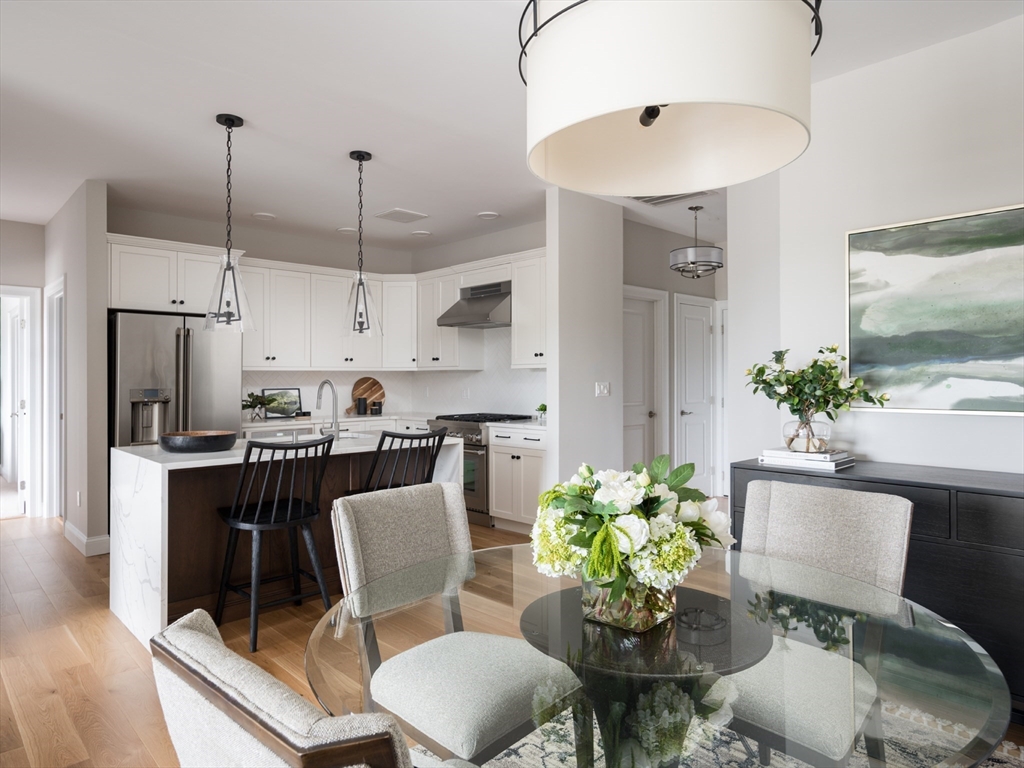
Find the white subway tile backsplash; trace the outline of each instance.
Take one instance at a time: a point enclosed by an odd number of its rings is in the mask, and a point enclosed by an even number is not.
[[[283,387],[300,387],[303,410],[312,411],[314,418],[330,418],[330,395],[325,394],[323,408],[315,409],[317,387],[324,378],[332,380],[338,390],[340,413],[351,404],[351,389],[356,380],[364,376],[372,376],[382,383],[386,393],[384,415],[406,412],[423,412],[441,414],[474,412],[479,411],[532,414],[539,403],[546,402],[546,372],[542,370],[511,369],[511,328],[485,330],[484,371],[351,372],[279,371],[242,371],[242,397],[250,391],[259,393],[262,388]]]

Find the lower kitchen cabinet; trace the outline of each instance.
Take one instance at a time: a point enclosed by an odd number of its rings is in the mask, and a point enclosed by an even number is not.
[[[541,450],[511,446],[493,446],[489,447],[488,476],[490,514],[497,517],[531,525],[535,521],[538,497],[542,491],[543,471],[545,452]]]
[[[1007,680],[1012,699],[1014,721],[1024,722],[1024,571],[1024,477],[1018,474],[941,468],[864,461],[834,474],[760,465],[755,459],[732,464],[731,501],[733,533],[741,550],[747,484],[756,479],[891,494],[911,500],[914,504],[903,596],[931,610],[963,629],[989,653]]]

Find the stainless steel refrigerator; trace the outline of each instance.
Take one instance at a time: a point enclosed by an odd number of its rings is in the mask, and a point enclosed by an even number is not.
[[[110,315],[110,385],[111,443],[117,447],[132,445],[132,400],[144,394],[154,400],[159,395],[167,400],[161,407],[161,428],[152,432],[213,429],[241,432],[241,397],[242,341],[241,334],[203,331],[204,317],[118,312]],[[135,412],[137,420],[141,412],[137,405]]]

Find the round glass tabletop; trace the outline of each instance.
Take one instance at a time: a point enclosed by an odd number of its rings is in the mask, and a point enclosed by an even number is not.
[[[1001,740],[1010,719],[1010,698],[1005,680],[986,652],[961,630],[918,605],[864,583],[807,566],[737,551],[709,550],[676,592],[676,613],[671,620],[641,634],[582,619],[580,580],[545,577],[535,570],[529,545],[516,545],[433,560],[388,575],[345,597],[322,618],[309,639],[305,657],[306,675],[320,703],[333,714],[384,709],[397,716],[407,735],[442,756],[490,758],[509,748],[528,750],[546,764],[586,762],[608,765],[672,764],[680,761],[714,765],[743,762],[770,748],[805,764],[972,765],[986,758]],[[592,751],[580,726],[591,712],[598,729]]]

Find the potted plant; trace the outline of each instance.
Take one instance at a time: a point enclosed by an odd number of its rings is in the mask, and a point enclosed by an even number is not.
[[[538,414],[538,422],[541,424],[546,424],[547,408],[546,403],[542,403],[535,409]]]
[[[253,421],[264,418],[266,407],[271,404],[272,399],[262,395],[250,391],[242,402],[242,410],[250,412],[250,420]]]
[[[805,367],[794,370],[786,368],[786,356],[790,350],[775,351],[770,362],[757,364],[745,371],[755,392],[762,392],[780,408],[785,405],[798,420],[785,423],[784,436],[786,446],[793,451],[811,453],[827,451],[831,430],[830,424],[811,421],[816,414],[824,413],[831,422],[835,422],[839,411],[849,411],[851,403],[859,400],[869,404],[882,406],[890,399],[888,394],[873,394],[866,389],[862,378],[849,379],[845,376],[841,365],[847,358],[839,353],[838,345],[818,348],[818,356],[809,361]]]

